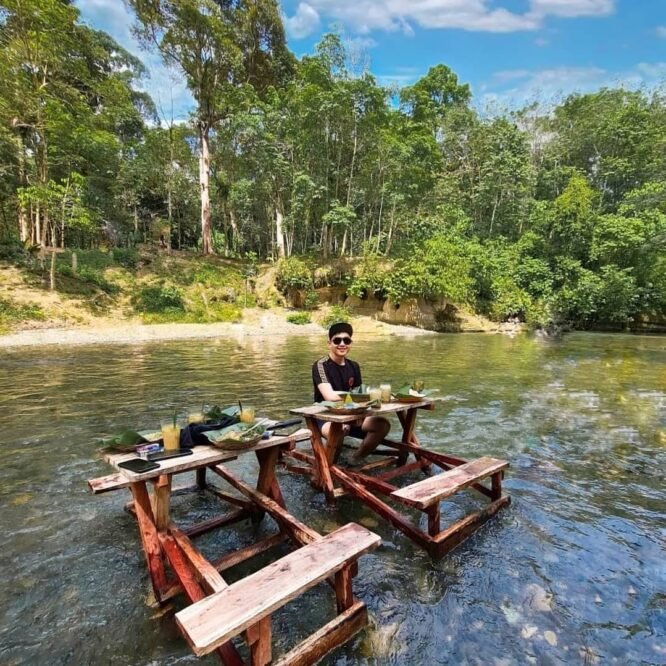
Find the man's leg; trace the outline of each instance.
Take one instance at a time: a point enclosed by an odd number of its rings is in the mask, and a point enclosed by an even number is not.
[[[358,462],[377,448],[389,432],[390,428],[390,424],[388,420],[382,417],[367,417],[362,424],[362,430],[365,435],[361,444],[358,450],[352,457],[352,462]]]
[[[324,423],[321,428],[321,432],[322,436],[326,439],[327,446],[329,446],[329,436],[331,427],[331,423]],[[340,442],[334,456],[333,463],[336,464],[339,457],[342,449],[342,442]],[[349,425],[346,424],[342,426],[342,432],[341,439],[343,439],[348,433],[350,429]]]

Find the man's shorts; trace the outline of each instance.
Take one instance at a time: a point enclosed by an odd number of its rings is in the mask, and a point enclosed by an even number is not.
[[[366,433],[363,431],[361,425],[353,424],[350,429],[346,436],[358,439],[364,439]],[[321,432],[323,426],[326,422],[321,420],[315,419],[315,420],[320,431]]]

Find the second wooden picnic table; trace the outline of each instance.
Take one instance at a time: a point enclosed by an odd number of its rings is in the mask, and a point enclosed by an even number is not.
[[[435,557],[444,555],[470,535],[499,510],[510,503],[510,497],[502,495],[502,476],[509,462],[486,456],[469,461],[459,457],[429,450],[421,446],[415,431],[418,410],[434,410],[434,403],[426,399],[420,401],[384,403],[379,409],[370,409],[363,415],[331,413],[326,406],[318,404],[292,409],[291,413],[304,417],[311,434],[312,455],[297,449],[289,451],[285,455],[307,465],[286,465],[290,471],[311,476],[313,485],[322,489],[328,502],[332,504],[342,495],[351,495],[361,500],[379,515],[387,520]],[[387,416],[396,414],[402,429],[400,440],[384,439],[381,446],[369,455],[375,459],[359,467],[345,467],[337,463],[344,437],[344,425],[356,423],[369,416]],[[440,502],[468,486],[492,501],[486,508],[471,514],[442,530],[441,524]],[[442,469],[440,473],[402,488],[391,484],[391,480],[420,470],[428,474],[434,465]],[[403,509],[415,509],[427,514],[427,531],[421,528],[419,522],[414,523]],[[331,424],[327,442],[321,435],[320,425],[323,421]],[[402,513],[378,496],[382,495],[402,507]],[[491,477],[490,488],[480,482]]]

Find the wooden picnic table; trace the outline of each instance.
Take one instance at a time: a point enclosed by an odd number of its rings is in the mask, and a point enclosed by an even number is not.
[[[428,450],[421,445],[415,432],[418,410],[434,410],[434,401],[423,399],[422,401],[385,403],[378,409],[372,409],[361,415],[349,415],[329,412],[326,406],[318,404],[292,409],[290,413],[304,417],[311,434],[312,455],[295,448],[285,456],[307,465],[287,464],[287,469],[297,473],[310,475],[314,486],[322,489],[328,502],[332,504],[342,495],[351,495],[359,499],[435,557],[440,557],[462,542],[499,510],[510,503],[510,497],[502,495],[501,480],[509,462],[489,457],[484,457],[469,461],[459,457]],[[343,467],[338,461],[344,436],[343,425],[357,423],[370,416],[388,416],[397,415],[402,431],[399,440],[384,439],[381,446],[368,456],[374,459],[358,467]],[[470,486],[491,501],[485,509],[471,514],[442,530],[440,507],[441,501]],[[435,465],[441,472],[402,488],[392,484],[390,480],[419,471],[429,475]],[[421,511],[427,515],[427,530],[421,529],[419,520],[413,521],[404,513],[404,509]],[[331,423],[328,442],[322,436],[317,422]],[[402,513],[382,499],[380,495],[401,506]],[[490,488],[480,482],[491,477]]]
[[[104,459],[117,470],[113,474],[89,481],[89,487],[95,495],[128,487],[133,499],[125,508],[136,518],[155,597],[161,603],[182,592],[191,604],[176,615],[176,622],[194,652],[199,656],[215,651],[226,666],[264,666],[272,662],[271,641],[272,636],[271,613],[319,582],[328,579],[335,592],[338,615],[279,660],[280,665],[312,664],[367,625],[366,605],[353,596],[351,584],[361,555],[377,547],[381,538],[353,522],[323,537],[288,512],[275,472],[279,454],[310,438],[309,429],[301,429],[292,435],[266,439],[243,451],[225,451],[212,446],[196,446],[191,455],[160,461],[160,469],[137,474],[119,467],[119,463],[137,456],[133,454],[107,454]],[[247,519],[260,520],[268,513],[278,525],[278,532],[244,548],[225,554],[213,561],[206,558],[192,540],[201,534]],[[170,513],[171,496],[194,490],[209,492],[233,507],[231,511],[198,524],[180,528],[173,522]],[[285,542],[290,542],[298,549],[232,585],[223,579],[221,572]],[[260,468],[254,488],[222,464],[247,454],[255,454]],[[224,492],[206,481],[206,470],[211,470],[242,495]],[[173,476],[196,471],[196,485],[173,488]],[[249,646],[250,660],[246,663],[230,639],[242,634]]]

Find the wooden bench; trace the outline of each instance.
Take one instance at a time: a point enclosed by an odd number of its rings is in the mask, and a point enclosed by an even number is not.
[[[176,616],[176,622],[196,655],[202,656],[225,644],[232,638],[246,630],[254,666],[262,666],[271,662],[271,613],[318,583],[334,575],[339,615],[280,660],[279,664],[312,664],[355,634],[367,623],[367,613],[364,604],[354,599],[351,588],[351,579],[355,562],[360,556],[377,547],[381,540],[379,536],[356,524],[350,523],[327,535],[304,546],[245,578],[180,611]]]
[[[445,498],[482,480],[499,473],[508,467],[508,461],[487,457],[482,457],[405,487],[391,493],[391,497],[419,509],[424,510]]]

